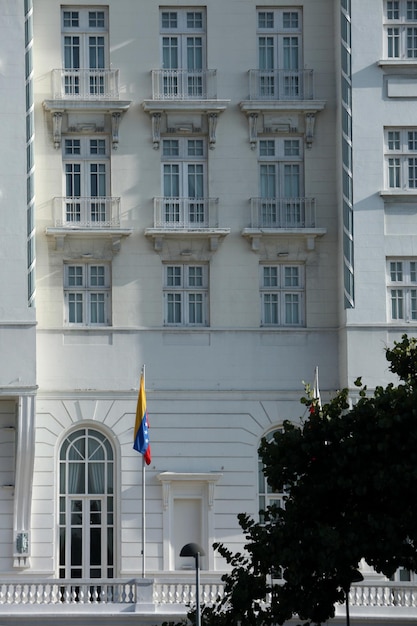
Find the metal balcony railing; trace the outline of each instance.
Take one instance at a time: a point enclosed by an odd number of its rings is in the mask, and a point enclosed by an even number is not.
[[[62,99],[99,100],[119,99],[119,70],[115,69],[54,69],[52,72],[52,89],[53,99]]]
[[[54,226],[59,228],[78,229],[116,228],[120,227],[120,198],[116,197],[58,197],[54,198],[53,214]]]
[[[160,69],[158,70],[152,70],[152,98],[155,100],[196,100],[217,99],[216,86],[216,70],[192,70],[170,69]]]
[[[218,198],[156,197],[154,200],[154,227],[166,229],[190,229],[194,230],[218,227]]]
[[[299,229],[312,228],[316,228],[315,217],[315,199],[311,198],[265,198],[257,197],[251,199],[251,228],[274,229],[291,229],[295,228]]]
[[[279,70],[249,70],[249,100],[276,100],[280,101],[293,100],[314,100],[313,70]]]

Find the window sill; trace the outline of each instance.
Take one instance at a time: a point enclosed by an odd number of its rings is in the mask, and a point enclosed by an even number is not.
[[[398,202],[414,204],[417,202],[417,189],[413,190],[381,190],[379,193],[380,197],[384,199],[387,202]]]
[[[382,68],[387,67],[387,68],[392,67],[396,68],[401,67],[407,68],[408,67],[412,69],[417,69],[417,59],[382,59],[377,62],[378,66]]]

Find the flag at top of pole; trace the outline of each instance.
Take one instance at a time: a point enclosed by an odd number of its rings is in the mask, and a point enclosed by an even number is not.
[[[148,466],[151,462],[151,450],[148,431],[149,425],[146,404],[146,397],[143,372],[140,379],[140,386],[137,404],[136,413],[133,448],[143,455],[144,461]]]

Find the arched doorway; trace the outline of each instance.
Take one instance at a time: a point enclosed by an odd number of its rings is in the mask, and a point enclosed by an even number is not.
[[[75,579],[84,578],[114,578],[114,572],[114,453],[110,441],[99,431],[93,428],[81,428],[71,433],[61,445],[59,459],[59,577]]]

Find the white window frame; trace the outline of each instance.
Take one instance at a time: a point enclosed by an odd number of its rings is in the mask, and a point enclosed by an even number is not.
[[[188,264],[168,263],[164,265],[164,324],[167,326],[175,326],[200,327],[208,325],[208,265],[202,264]],[[197,279],[202,282],[196,285],[192,283]]]
[[[164,197],[203,198],[207,196],[207,140],[203,137],[167,137],[162,140],[162,151],[161,155],[162,167],[162,193]],[[164,178],[166,171],[166,166],[170,166],[174,164],[178,165],[178,195],[166,194],[166,189]],[[198,165],[201,169],[203,179],[202,188],[202,192],[194,194],[189,183],[190,167]]]
[[[385,51],[385,58],[389,60],[412,61],[417,62],[417,2],[413,0],[413,6],[410,13],[408,10],[408,0],[384,0],[384,27],[385,35],[384,39]],[[415,43],[409,47],[410,38]]]
[[[304,265],[295,263],[277,264],[269,264],[265,263],[260,265],[260,288],[261,310],[261,325],[265,327],[302,327],[305,323],[305,269]],[[287,307],[291,309],[295,308],[297,312],[296,317],[298,318],[295,322],[293,315],[290,320],[287,314]]]
[[[59,533],[59,556],[58,560],[59,578],[114,578],[116,574],[116,544],[115,523],[116,519],[115,484],[115,456],[113,447],[109,439],[97,428],[86,427],[70,432],[61,445],[59,459],[58,523]],[[99,556],[98,563],[90,562],[90,536],[92,531],[101,536],[96,549],[95,557]],[[71,544],[73,529],[78,530],[75,547],[73,551]],[[85,442],[84,455],[81,442]]]
[[[405,128],[389,127],[384,129],[386,190],[393,192],[407,192],[411,194],[417,194],[417,128],[413,127]]]
[[[73,327],[109,326],[111,322],[111,287],[110,264],[101,262],[70,262],[64,264],[64,302],[65,308],[64,319],[66,326]]]
[[[417,323],[417,259],[388,259],[387,264],[388,306],[389,318],[392,323]]]
[[[204,7],[197,7],[177,8],[172,6],[160,8],[161,57],[163,69],[201,70],[206,69],[206,15]],[[190,55],[190,51],[195,47],[191,45],[193,39],[200,40],[200,44],[201,56]],[[164,50],[167,46],[177,52],[173,54],[165,55]]]
[[[108,10],[106,7],[96,6],[85,7],[79,6],[62,6],[61,11],[62,43],[62,49],[63,67],[66,69],[104,69],[109,67],[108,34]],[[66,54],[66,48],[69,43],[68,37],[73,39],[71,47],[74,48],[74,44],[79,48],[79,55],[78,62],[74,62],[74,55],[71,53],[71,62]],[[99,48],[102,50],[102,59],[99,54],[95,59],[90,54],[90,49],[93,43],[92,38],[96,37],[101,39]],[[90,14],[96,14],[96,22],[94,25],[90,19]]]
[[[63,184],[65,201],[63,222],[89,226],[99,222],[108,222],[111,218],[110,185],[110,165],[109,142],[108,137],[102,135],[90,136],[65,135],[62,142]]]
[[[274,172],[275,198],[291,198],[304,196],[304,154],[302,137],[294,136],[292,137],[264,137],[258,140],[259,178],[260,197],[273,197],[268,195],[265,196],[263,190],[263,168],[270,167]],[[287,170],[295,166],[298,167],[298,175],[297,192],[294,196],[292,190],[286,189],[287,185],[286,180]]]

